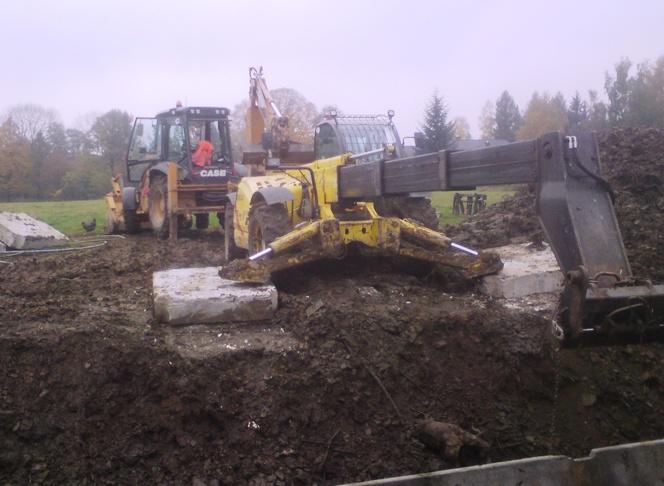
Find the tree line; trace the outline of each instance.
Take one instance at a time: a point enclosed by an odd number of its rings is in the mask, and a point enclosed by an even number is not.
[[[584,98],[578,91],[567,101],[561,92],[552,96],[545,92],[534,92],[522,112],[507,90],[503,91],[495,102],[487,101],[483,107],[478,121],[481,138],[513,141],[533,138],[549,132],[560,131],[569,133],[625,127],[651,126],[664,128],[664,55],[653,64],[646,62],[635,65],[628,59],[623,59],[615,65],[614,72],[605,74],[604,90],[607,101],[601,100],[597,91],[589,90]],[[450,120],[448,108],[443,98],[437,92],[432,95],[426,110],[422,129],[426,147],[431,150],[452,148],[457,138],[470,138],[467,121],[461,117]]]
[[[33,104],[22,104],[11,107],[5,112],[0,125],[0,201],[61,199],[85,199],[98,197],[109,191],[111,174],[116,173],[124,159],[133,119],[129,113],[119,110],[112,110],[95,118],[88,129],[66,128],[55,111]]]
[[[33,104],[14,105],[0,115],[0,201],[97,198],[110,190],[110,176],[122,171],[133,118],[128,112],[115,109],[94,118],[84,129],[65,127],[56,112]],[[497,139],[512,141],[531,138],[553,131],[573,132],[583,130],[600,130],[617,127],[646,126],[664,127],[664,55],[653,64],[645,62],[635,66],[626,58],[615,65],[614,73],[606,73],[604,86],[605,100],[591,89],[584,98],[578,91],[569,101],[562,94],[534,93],[522,112],[508,91],[503,91],[495,102],[488,101],[483,107],[479,121],[480,136],[485,139]],[[469,124],[463,116],[451,120],[444,98],[435,92],[426,108],[422,129],[426,149],[437,150],[453,147],[455,140],[471,138]],[[273,97],[285,115],[290,119],[291,133],[305,143],[312,141],[314,125],[329,111],[341,111],[331,104],[320,109],[295,90],[283,88],[272,91]],[[236,161],[242,150],[244,115],[248,101],[244,100],[233,109],[232,140]]]

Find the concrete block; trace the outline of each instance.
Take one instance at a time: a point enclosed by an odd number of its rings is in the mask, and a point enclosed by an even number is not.
[[[533,249],[530,244],[519,244],[495,248],[490,250],[499,254],[504,264],[504,268],[497,274],[484,277],[480,286],[480,291],[484,294],[499,298],[516,298],[534,294],[560,292],[563,280],[563,276],[555,257],[548,245],[544,245],[544,249]]]
[[[153,296],[155,317],[158,321],[174,325],[221,322],[262,320],[271,318],[277,308],[278,298],[276,287],[270,284],[262,285],[254,285],[223,279],[218,275],[219,267],[207,267],[203,268],[185,268],[153,272]]]
[[[0,240],[6,247],[18,250],[40,249],[58,245],[69,240],[66,236],[49,225],[30,216],[24,213],[20,213],[0,212]]]

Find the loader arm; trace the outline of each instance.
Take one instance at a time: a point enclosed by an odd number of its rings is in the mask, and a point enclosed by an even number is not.
[[[599,342],[616,339],[661,339],[664,335],[664,286],[635,278],[631,270],[614,210],[611,189],[601,175],[597,140],[593,132],[570,137],[552,132],[537,139],[481,149],[457,152],[444,151],[407,158],[374,162],[369,164],[343,166],[339,168],[339,197],[343,199],[370,200],[377,197],[404,194],[411,192],[473,189],[477,186],[529,183],[536,183],[536,213],[565,277],[558,317],[568,341]]]

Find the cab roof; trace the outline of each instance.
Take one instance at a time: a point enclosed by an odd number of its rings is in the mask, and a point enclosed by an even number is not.
[[[160,113],[155,116],[158,118],[164,118],[178,115],[191,117],[192,118],[212,118],[216,119],[221,118],[227,118],[230,113],[229,109],[222,107],[193,107],[176,107]]]

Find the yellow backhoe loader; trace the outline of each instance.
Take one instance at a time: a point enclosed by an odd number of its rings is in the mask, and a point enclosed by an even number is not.
[[[106,231],[134,233],[143,228],[150,228],[161,238],[177,238],[179,229],[191,227],[193,218],[197,229],[208,228],[210,213],[215,214],[223,221],[223,215],[227,202],[227,184],[233,168],[230,139],[228,109],[220,107],[186,107],[178,106],[150,118],[136,118],[128,147],[123,174],[115,176],[112,180],[112,191],[106,195]]]

